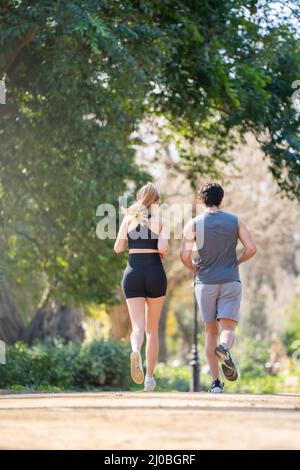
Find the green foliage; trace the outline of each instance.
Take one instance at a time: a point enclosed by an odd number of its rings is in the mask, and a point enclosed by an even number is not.
[[[283,344],[287,347],[288,353],[290,356],[294,353],[296,349],[299,349],[300,335],[300,299],[296,297],[290,306],[287,311],[286,318],[286,323],[284,331],[282,337]]]
[[[249,336],[243,338],[241,346],[239,352],[239,357],[238,359],[240,372],[243,377],[249,377],[254,378],[265,376],[266,372],[265,365],[269,356],[269,349],[270,345],[268,340],[263,340],[260,336],[252,337],[247,337]]]
[[[179,367],[169,366],[165,364],[161,363],[157,365],[155,372],[155,376],[157,380],[157,390],[160,391],[166,391],[164,390],[186,392],[190,390],[191,368],[183,366]]]
[[[130,378],[129,355],[129,348],[125,344],[102,340],[93,342],[86,345],[72,344],[67,345],[57,341],[54,346],[48,346],[37,344],[31,348],[21,343],[7,348],[7,364],[0,366],[0,388],[18,391],[26,390],[47,391],[80,390],[141,390],[140,386],[135,385]],[[231,383],[226,381],[225,391],[229,393],[279,393],[295,391],[295,386],[291,389],[285,380],[290,374],[294,378],[300,377],[298,368],[276,376],[272,376],[263,371],[264,352],[265,348],[258,349],[258,343],[256,346],[250,347],[243,351],[243,357],[237,362],[241,373],[238,381]],[[178,391],[185,392],[189,391],[192,377],[192,368],[187,366],[173,366],[160,363],[156,366],[157,391]],[[210,383],[210,376],[202,370],[201,377],[201,384],[203,392],[209,389]]]
[[[262,374],[257,374],[254,369],[254,376],[249,372],[249,368],[243,369],[243,365],[241,360],[240,367],[240,378],[235,382],[229,382],[225,379],[225,393],[232,393],[267,394],[298,392],[300,391],[299,370],[291,370],[275,376],[269,375],[265,372]],[[190,385],[192,377],[192,371],[191,367],[185,366],[176,367],[159,363],[156,369],[157,387],[157,391],[179,391],[186,392],[190,390]],[[209,375],[202,371],[201,376],[201,387],[202,391],[207,391],[211,384],[211,379]],[[290,386],[286,381],[290,376],[294,379],[298,377],[297,385]]]
[[[299,129],[300,115],[294,108],[291,98],[293,91],[292,84],[300,77],[300,40],[297,31],[299,16],[291,10],[291,17],[287,17],[274,7],[273,2],[252,2],[235,0],[228,2],[221,1],[213,2],[160,2],[150,2],[159,24],[163,23],[168,41],[163,45],[167,59],[157,77],[159,88],[152,95],[153,107],[167,115],[175,128],[193,144],[188,153],[183,153],[188,174],[193,184],[197,181],[198,173],[205,173],[213,167],[215,160],[228,161],[231,146],[238,135],[242,136],[249,131],[253,132],[261,143],[262,149],[270,158],[272,172],[282,189],[300,198]]]
[[[115,19],[123,12],[116,4],[104,19],[103,14],[106,9],[106,3],[90,1],[84,5],[79,2],[11,2],[0,5],[0,69],[6,65],[7,55],[13,53],[28,32],[32,31],[32,39],[7,71],[6,79],[8,92],[7,105],[1,107],[0,125],[1,165],[0,174],[1,196],[0,203],[3,243],[1,247],[1,257],[8,279],[13,281],[16,276],[22,281],[34,272],[44,272],[54,295],[67,298],[71,297],[83,301],[110,302],[124,264],[124,258],[114,256],[112,240],[99,241],[96,236],[96,207],[102,203],[117,203],[117,197],[126,190],[128,183],[132,182],[132,191],[146,179],[144,173],[138,170],[133,161],[134,152],[129,146],[129,137],[143,113],[142,102],[147,91],[147,81],[140,63],[146,60],[153,65],[151,37],[146,37],[142,46],[148,48],[148,55],[141,54],[138,40],[122,22],[118,26],[109,17],[111,13]]]
[[[224,379],[226,393],[270,394],[283,393],[300,393],[299,369],[291,369],[275,376],[265,373],[261,374],[257,374],[255,370],[253,375],[249,373],[249,369],[242,370],[243,365],[241,360],[240,367],[240,376],[236,382],[230,382]],[[157,387],[157,391],[179,391],[186,392],[190,390],[190,385],[192,377],[192,369],[187,366],[174,367],[169,365],[159,364],[156,369]],[[202,371],[201,376],[201,391],[207,391],[211,384],[211,378],[207,373]],[[289,385],[289,379],[292,379],[293,385]]]
[[[4,73],[8,91],[6,105],[0,105],[0,175],[1,259],[9,280],[17,279],[23,284],[33,271],[43,274],[55,296],[75,298],[80,301],[110,302],[124,264],[124,258],[115,256],[112,250],[113,240],[99,241],[96,236],[96,207],[103,202],[116,204],[118,195],[129,189],[131,195],[147,176],[134,164],[134,151],[130,137],[146,114],[165,115],[178,135],[183,166],[193,185],[199,174],[213,174],[216,160],[226,162],[230,157],[230,150],[237,138],[249,131],[254,132],[271,162],[271,170],[283,190],[300,198],[299,131],[300,116],[291,103],[292,85],[300,76],[300,41],[296,32],[296,16],[287,19],[278,8],[270,13],[273,3],[239,0],[206,2],[146,0],[142,2],[79,0],[54,2],[47,0],[36,2],[12,0],[0,3],[0,79]],[[38,284],[32,287],[37,298],[43,288]]]
[[[284,386],[284,381],[282,376],[274,376],[266,375],[264,376],[260,376],[255,378],[247,377],[242,376],[240,379],[235,382],[226,382],[226,392],[231,393],[237,393],[260,394],[269,394],[282,393],[285,391]]]
[[[123,344],[119,344],[112,341],[95,341],[87,345],[81,346],[77,344],[65,344],[58,342],[53,346],[38,344],[31,348],[21,343],[7,348],[7,364],[0,367],[0,388],[48,390],[60,390],[104,388],[127,389],[130,378],[129,361],[129,349]]]

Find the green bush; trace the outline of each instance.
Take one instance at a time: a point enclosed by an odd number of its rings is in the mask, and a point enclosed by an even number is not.
[[[135,385],[130,378],[129,347],[125,344],[112,341],[97,340],[85,345],[75,344],[66,344],[57,341],[54,346],[47,346],[40,344],[30,347],[20,343],[7,348],[7,365],[0,365],[0,388],[14,390],[58,391],[67,390],[91,390],[95,389],[108,390],[141,390],[142,386]],[[252,346],[250,341],[249,345],[245,345],[241,359],[237,361],[240,371],[240,376],[238,381],[232,383],[225,381],[225,393],[278,393],[291,391],[285,380],[289,374],[299,378],[299,368],[294,365],[294,370],[275,376],[268,375],[264,372],[264,366],[266,347],[257,343]],[[188,366],[181,366],[177,367],[159,363],[156,368],[157,391],[174,391],[185,392],[189,391],[192,377],[192,369]],[[201,377],[202,391],[208,390],[211,380],[209,375],[202,370]]]
[[[190,387],[191,373],[192,375],[191,368],[186,366],[177,367],[171,366],[161,363],[156,366],[155,375],[157,382],[157,391],[178,391],[185,392],[189,391]]]
[[[268,359],[269,355],[269,349],[270,345],[269,341],[261,339],[257,337],[243,338],[237,359],[239,369],[242,376],[252,378],[264,377],[266,373],[265,365]]]
[[[290,371],[274,376],[269,375],[265,373],[263,376],[258,376],[254,377],[249,374],[242,374],[235,383],[222,379],[225,383],[225,393],[267,394],[286,393],[292,392],[296,393],[300,393],[300,383],[292,388],[285,382],[289,376],[299,377],[299,371]],[[177,367],[168,366],[163,364],[158,364],[156,369],[157,387],[157,391],[180,391],[184,392],[189,391],[190,383],[192,376],[192,368],[187,366]],[[211,383],[211,377],[206,373],[202,372],[200,377],[201,381],[201,387],[202,391],[207,391]]]
[[[297,296],[289,307],[286,313],[286,322],[284,331],[282,335],[282,339],[283,343],[287,348],[288,352],[288,355],[292,356],[296,348],[295,345],[300,339],[300,300]]]
[[[112,341],[98,340],[87,345],[73,344],[65,344],[57,341],[54,346],[46,346],[42,344],[37,344],[30,348],[24,344],[20,343],[7,348],[7,364],[0,367],[0,388],[45,390],[88,389],[97,387],[122,389],[129,387],[130,376],[129,363],[129,350],[125,344]]]
[[[266,375],[263,377],[252,378],[248,377],[243,377],[239,378],[236,382],[230,382],[226,381],[226,393],[235,393],[258,394],[272,394],[281,392],[285,391],[283,389],[284,386],[282,377]]]

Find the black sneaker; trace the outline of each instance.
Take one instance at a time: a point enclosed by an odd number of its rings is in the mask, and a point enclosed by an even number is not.
[[[221,383],[219,379],[213,381],[211,386],[209,390],[207,391],[210,393],[223,393],[223,389],[224,385],[225,384]]]
[[[235,365],[231,357],[229,350],[228,350],[221,345],[220,345],[215,349],[215,353],[221,364],[223,373],[226,379],[230,381],[235,381],[238,377],[238,373],[236,369]]]

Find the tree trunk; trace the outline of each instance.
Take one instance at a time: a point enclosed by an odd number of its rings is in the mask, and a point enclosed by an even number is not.
[[[16,306],[12,298],[7,282],[2,278],[0,281],[0,340],[4,341],[7,344],[13,344],[21,338],[24,328],[22,320],[16,308]]]
[[[23,341],[30,345],[37,339],[47,344],[53,343],[54,338],[60,338],[67,342],[78,341],[83,341],[85,336],[84,317],[82,310],[74,308],[72,305],[64,305],[58,301],[52,301],[45,307],[39,308],[32,320],[26,328],[22,337]]]
[[[115,339],[119,341],[124,340],[129,341],[130,337],[131,330],[131,326],[130,319],[126,303],[121,303],[121,304],[114,306],[109,313],[111,321],[111,326],[110,335]]]

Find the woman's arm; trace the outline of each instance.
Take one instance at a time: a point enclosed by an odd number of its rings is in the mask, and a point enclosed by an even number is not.
[[[128,224],[129,222],[127,214],[123,219],[123,220],[119,229],[118,235],[114,245],[114,249],[115,253],[120,253],[124,251],[127,245],[127,240]]]
[[[161,227],[158,239],[158,249],[161,256],[164,257],[168,254],[169,244],[169,235],[170,237],[169,229],[169,225],[168,225],[166,220],[162,219],[161,220]]]

